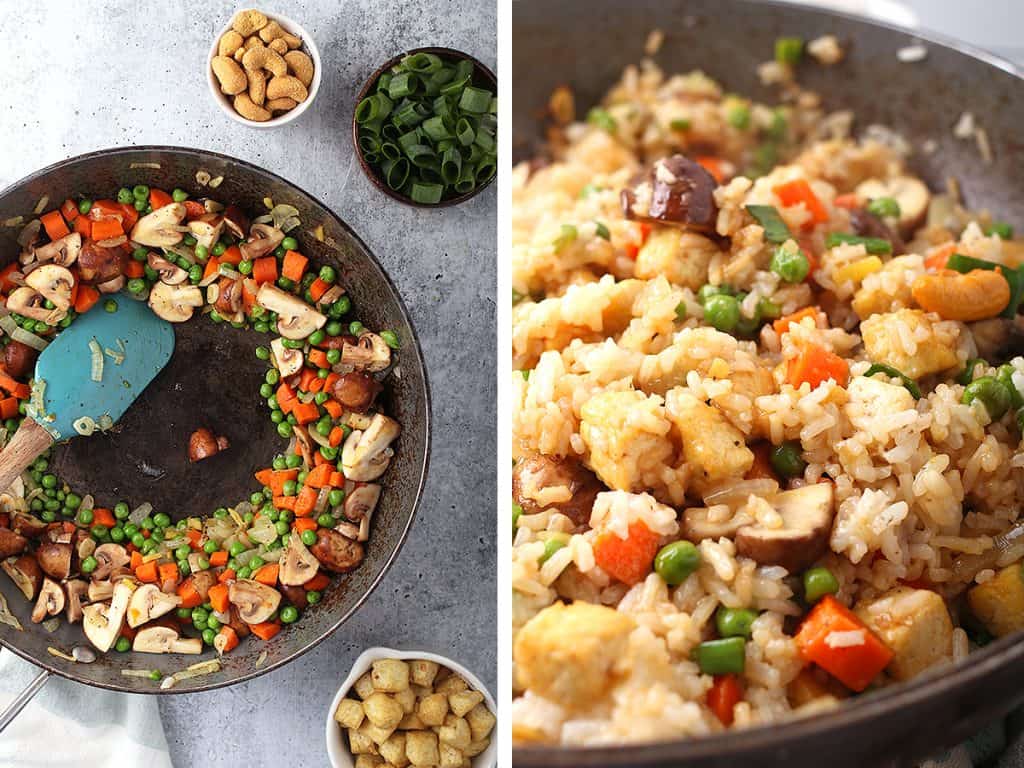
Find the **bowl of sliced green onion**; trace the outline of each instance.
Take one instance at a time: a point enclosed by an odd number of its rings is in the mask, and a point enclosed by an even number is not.
[[[449,48],[427,47],[414,49],[393,57],[372,74],[359,94],[353,117],[353,138],[356,154],[366,175],[382,192],[406,204],[427,207],[454,205],[474,197],[495,179],[497,168],[497,79],[490,69],[471,56]]]

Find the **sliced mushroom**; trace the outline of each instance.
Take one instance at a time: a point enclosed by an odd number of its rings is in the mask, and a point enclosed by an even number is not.
[[[224,227],[224,222],[222,218],[215,214],[208,214],[199,219],[189,222],[188,226],[191,232],[195,236],[197,246],[203,246],[208,250],[213,248],[219,238]]]
[[[631,180],[630,187],[621,192],[621,204],[626,218],[672,225],[700,231],[710,231],[714,229],[718,212],[714,197],[714,193],[717,183],[712,175],[698,163],[678,154],[655,162],[650,169]]]
[[[81,621],[83,617],[83,601],[87,595],[88,586],[86,582],[80,579],[76,579],[67,582],[64,586],[66,598],[66,618],[69,623],[75,623]]]
[[[183,239],[184,232],[189,228],[181,224],[186,214],[186,207],[181,203],[173,203],[161,207],[142,217],[137,221],[131,232],[130,239],[139,245],[151,247],[167,247],[175,245]]]
[[[856,208],[850,211],[850,221],[853,231],[858,235],[886,240],[891,243],[893,254],[898,255],[906,252],[906,245],[898,232],[893,230],[879,217],[864,208]]]
[[[882,197],[891,197],[898,203],[900,211],[898,222],[901,233],[905,236],[911,235],[916,228],[922,224],[927,214],[930,201],[930,193],[926,185],[919,179],[908,176],[896,176],[885,180],[871,179],[863,182],[856,187],[855,192],[861,199],[870,200]]]
[[[193,655],[201,654],[203,644],[201,638],[182,638],[175,629],[161,625],[140,629],[133,640],[132,650],[136,652],[165,654],[170,653],[177,653]]]
[[[273,251],[284,239],[284,232],[276,227],[264,224],[257,224],[252,226],[249,235],[251,240],[241,243],[239,247],[244,259],[251,260],[262,257]]]
[[[752,559],[762,564],[780,565],[792,574],[798,572],[815,562],[826,551],[834,514],[834,495],[832,482],[821,482],[782,492],[776,495],[771,501],[783,520],[783,525],[778,528],[769,528],[760,524],[743,526],[736,531],[734,540],[738,554]]]
[[[60,585],[45,577],[30,619],[35,623],[40,623],[50,616],[55,616],[65,609],[65,595]]]
[[[3,349],[3,364],[8,375],[18,379],[28,376],[32,373],[36,359],[38,355],[38,351],[27,345],[11,339]]]
[[[97,566],[90,576],[94,580],[104,580],[110,578],[115,570],[128,565],[130,561],[130,557],[125,547],[115,543],[109,543],[98,546],[92,555],[97,560]]]
[[[279,581],[282,585],[293,586],[298,586],[305,583],[315,576],[319,569],[319,561],[307,548],[298,534],[293,533],[290,537],[280,559]]]
[[[30,554],[24,554],[19,557],[6,559],[0,562],[0,567],[12,580],[29,601],[34,599],[42,581],[42,573],[36,560]]]
[[[40,537],[46,530],[47,524],[32,515],[20,512],[16,512],[11,515],[10,526],[13,531],[22,536],[32,539]]]
[[[364,542],[368,540],[371,519],[380,497],[381,491],[381,486],[376,484],[358,484],[346,497],[344,507],[344,515],[349,521],[359,521],[359,528],[356,540]]]
[[[296,425],[293,429],[297,445],[305,463],[309,466],[313,466],[313,452],[316,450],[310,437],[307,427],[300,425]]]
[[[294,586],[282,585],[280,590],[286,600],[300,610],[304,610],[308,606],[307,591],[300,586]],[[316,566],[320,567],[318,561]]]
[[[160,617],[177,608],[181,603],[181,598],[175,594],[164,594],[156,584],[144,584],[133,592],[127,611],[127,622],[130,627],[135,628],[149,621]]]
[[[333,397],[346,409],[357,412],[364,412],[371,407],[375,398],[383,388],[382,384],[368,374],[360,371],[351,371],[342,375],[335,383],[332,390]]]
[[[60,321],[66,314],[66,310],[54,309],[49,309],[45,307],[46,298],[29,286],[21,286],[12,291],[6,300],[6,306],[9,312],[18,314],[53,325]]]
[[[358,339],[355,344],[343,344],[342,349],[341,362],[355,368],[372,372],[378,372],[387,368],[390,363],[391,353],[390,348],[379,335],[369,332],[365,332]]]
[[[87,637],[99,651],[106,652],[112,647],[120,633],[131,597],[137,585],[132,579],[122,579],[114,587],[110,603],[96,603],[83,607],[83,629]]]
[[[224,277],[217,283],[217,297],[215,301],[215,308],[224,318],[231,318],[241,311],[243,302],[243,288],[242,281],[228,277]]]
[[[588,527],[596,495],[604,490],[604,486],[594,473],[585,467],[579,460],[571,458],[561,458],[537,454],[521,458],[512,470],[512,496],[526,514],[532,514],[547,509],[554,509],[570,518],[580,531]],[[567,500],[541,506],[536,500],[543,489],[560,486],[566,487],[571,497]]]
[[[71,303],[71,294],[74,283],[74,277],[68,268],[55,264],[46,264],[34,270],[26,276],[25,283],[52,302],[57,309],[66,311]]]
[[[100,581],[96,580],[91,580],[88,585],[88,590],[87,594],[90,602],[99,602],[107,600],[113,596],[114,584],[111,580]]]
[[[202,306],[204,302],[202,293],[198,287],[189,285],[173,286],[160,281],[152,286],[148,301],[149,305],[158,316],[170,322],[184,322],[191,318],[195,308]]]
[[[268,620],[280,604],[281,595],[277,590],[271,587],[250,579],[237,579],[229,586],[229,601],[238,609],[239,617],[248,624],[258,624]]]
[[[692,542],[698,542],[708,539],[716,540],[723,537],[732,538],[738,529],[751,521],[746,515],[737,519],[735,515],[724,521],[709,520],[709,509],[705,507],[685,508],[680,523],[680,530],[682,537]]]
[[[33,249],[33,254],[39,262],[50,262],[62,266],[69,266],[77,260],[82,247],[81,233],[73,232],[58,239]]]
[[[325,569],[337,573],[345,573],[354,569],[362,562],[365,553],[363,545],[348,538],[335,530],[321,528],[317,533],[317,541],[309,550]]]
[[[359,430],[352,432],[344,443],[341,462],[343,472],[346,478],[359,482],[366,482],[374,480],[381,476],[387,468],[394,452],[389,446],[399,436],[401,429],[398,422],[382,414],[375,414],[365,431]]]
[[[204,426],[191,433],[188,453],[190,462],[196,462],[215,455],[229,447],[229,441],[225,436],[216,437],[212,431]]]
[[[304,359],[303,351],[296,349],[290,349],[285,347],[281,338],[275,338],[271,343],[271,350],[274,362],[282,378],[285,378],[299,372],[302,367]]]
[[[78,258],[78,274],[82,282],[93,284],[100,284],[108,282],[122,275],[126,269],[129,256],[129,249],[124,246],[104,247],[92,241],[86,241],[83,245]]]
[[[278,313],[277,331],[286,338],[295,340],[304,339],[326,323],[326,317],[300,298],[284,291],[269,283],[264,283],[260,288],[256,298],[257,304],[265,309]]]
[[[69,542],[44,542],[36,552],[36,558],[44,573],[57,580],[63,580],[70,576],[73,551],[73,545]]]
[[[97,290],[101,293],[108,294],[116,293],[123,289],[126,283],[126,279],[124,275],[120,275],[105,282],[101,283],[96,286]]]
[[[246,232],[249,228],[249,219],[241,209],[235,204],[230,204],[222,213],[224,225],[235,238],[241,239],[245,237]]]
[[[159,280],[169,285],[179,285],[188,279],[188,272],[185,270],[154,252],[150,252],[147,257],[147,262],[150,268],[157,272]]]

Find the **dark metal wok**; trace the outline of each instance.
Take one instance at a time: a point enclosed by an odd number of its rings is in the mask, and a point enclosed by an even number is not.
[[[848,53],[838,67],[803,66],[800,81],[821,93],[828,107],[853,109],[860,129],[874,122],[892,126],[916,145],[934,138],[939,150],[930,156],[916,155],[910,164],[936,189],[943,189],[947,175],[957,177],[970,208],[986,208],[1018,225],[1024,225],[1024,178],[1019,174],[1024,156],[1024,83],[1007,62],[949,41],[942,41],[844,15],[775,3],[756,3],[739,0],[519,0],[513,4],[513,142],[516,159],[527,159],[542,145],[540,115],[554,86],[568,82],[574,89],[580,114],[601,97],[626,65],[642,59],[644,42],[651,29],[662,28],[666,39],[655,59],[667,72],[701,69],[732,91],[769,100],[773,94],[760,85],[754,67],[771,57],[776,37],[795,34],[809,40],[826,33],[838,35]],[[513,753],[516,768],[539,766],[787,766],[842,767],[903,766],[960,741],[1024,700],[1024,644],[1016,635],[995,643],[939,675],[860,698],[833,713],[802,721],[700,739],[639,746],[584,749],[518,749]],[[954,140],[951,129],[963,111],[971,111],[988,133],[996,161],[984,166],[974,142]],[[925,40],[927,60],[909,65],[898,62],[895,52],[917,39]]]
[[[420,347],[400,296],[379,263],[353,231],[313,197],[282,178],[244,162],[210,152],[168,147],[102,150],[50,166],[0,192],[0,220],[31,213],[40,197],[48,195],[53,205],[78,194],[114,196],[119,187],[145,184],[169,190],[177,187],[238,204],[253,216],[265,212],[264,197],[297,207],[302,224],[298,236],[303,251],[313,262],[333,264],[354,302],[354,315],[371,328],[393,328],[402,341],[396,371],[389,376],[383,397],[387,412],[399,420],[403,429],[373,523],[373,531],[363,565],[326,589],[322,602],[268,642],[249,640],[224,658],[222,672],[184,681],[165,692],[154,681],[121,675],[122,668],[159,669],[169,674],[198,661],[196,656],[109,653],[90,664],[76,664],[51,656],[49,645],[67,652],[76,644],[88,645],[79,625],[62,624],[52,635],[29,621],[31,607],[6,576],[0,578],[0,590],[26,629],[22,633],[0,624],[0,644],[46,670],[86,684],[133,693],[179,693],[212,689],[248,680],[295,659],[339,628],[369,595],[399,551],[414,516],[427,470],[430,426],[429,393]],[[267,343],[267,336],[197,319],[175,326],[176,348],[172,360],[143,393],[113,432],[55,448],[51,466],[80,493],[93,492],[100,507],[125,499],[133,505],[147,501],[176,520],[189,515],[209,515],[214,508],[243,500],[256,488],[252,473],[284,448],[258,392],[265,367],[253,354],[254,346]],[[188,434],[202,425],[230,438],[230,449],[204,462],[188,464]],[[18,257],[17,228],[0,229],[0,264]],[[205,191],[194,180],[199,168],[225,179],[218,189]],[[309,233],[322,223],[326,242],[320,243]],[[160,163],[160,169],[131,167],[139,163]],[[268,655],[260,667],[255,662],[264,650]]]

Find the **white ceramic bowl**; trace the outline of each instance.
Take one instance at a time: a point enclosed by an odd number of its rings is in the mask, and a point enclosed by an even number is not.
[[[327,750],[332,768],[354,768],[355,761],[346,745],[342,729],[334,719],[334,714],[341,700],[347,695],[357,679],[370,669],[373,662],[382,659],[396,659],[407,660],[422,659],[435,662],[461,675],[472,688],[482,693],[486,704],[492,713],[497,713],[496,704],[491,694],[478,678],[461,665],[448,658],[430,652],[399,650],[375,646],[365,651],[356,659],[350,672],[333,699],[327,712],[325,733]],[[472,759],[472,768],[494,768],[497,763],[497,724],[487,749]]]
[[[300,37],[303,43],[300,49],[309,55],[314,65],[314,75],[309,87],[307,99],[291,110],[265,122],[257,122],[246,119],[235,111],[230,97],[222,92],[211,66],[212,59],[217,56],[219,42],[222,36],[231,29],[231,18],[215,37],[204,64],[211,94],[224,113],[233,120],[248,127],[260,129],[276,128],[295,120],[307,110],[316,98],[320,86],[322,69],[319,51],[312,37],[301,25],[289,18],[278,14],[263,12],[269,20],[275,20],[290,33]]]

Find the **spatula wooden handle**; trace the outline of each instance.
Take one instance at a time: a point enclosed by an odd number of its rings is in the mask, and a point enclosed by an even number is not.
[[[36,458],[53,444],[53,437],[42,427],[29,417],[25,417],[11,440],[0,453],[0,492],[6,490],[23,471],[34,462]]]

